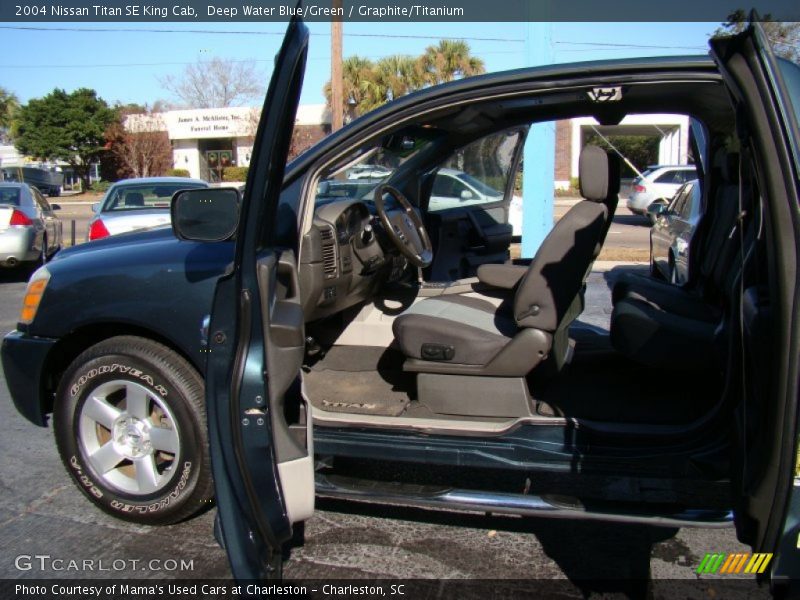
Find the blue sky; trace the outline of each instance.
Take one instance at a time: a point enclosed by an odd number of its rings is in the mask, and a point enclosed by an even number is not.
[[[69,90],[81,87],[95,88],[106,101],[150,103],[160,98],[170,100],[170,96],[159,84],[159,76],[180,73],[184,66],[205,57],[217,56],[238,60],[256,59],[266,81],[271,71],[272,59],[279,46],[284,26],[279,23],[227,23],[124,23],[0,24],[4,50],[0,63],[0,85],[17,94],[22,102],[44,95],[57,86]],[[393,54],[418,54],[441,38],[455,37],[468,39],[474,54],[484,59],[488,71],[498,71],[526,66],[524,39],[528,25],[524,23],[424,23],[345,23],[344,28],[344,55],[358,54],[374,59]],[[706,41],[718,23],[554,23],[552,29],[554,63],[625,57],[706,53]],[[329,76],[330,54],[330,24],[312,22],[309,60],[302,100],[303,104],[323,102],[322,88]],[[95,31],[96,29],[171,29],[174,33]],[[189,33],[187,28],[238,33],[222,34]],[[88,29],[92,31],[54,31],[58,27]],[[49,30],[21,30],[8,27],[35,27]]]

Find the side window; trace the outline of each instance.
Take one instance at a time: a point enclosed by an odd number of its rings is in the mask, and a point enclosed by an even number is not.
[[[682,219],[688,220],[692,217],[694,210],[694,199],[695,195],[693,191],[694,185],[687,185],[684,189],[682,203],[678,211]]]
[[[506,201],[505,194],[515,163],[523,133],[517,129],[493,134],[471,143],[455,152],[439,166],[433,184],[428,209],[429,213],[473,205],[496,204]]]
[[[45,213],[51,213],[52,209],[47,201],[36,188],[31,188],[35,201],[41,210]]]
[[[671,202],[669,206],[669,212],[675,215],[681,215],[684,207],[686,203],[686,188],[682,188],[682,189],[678,191]]]

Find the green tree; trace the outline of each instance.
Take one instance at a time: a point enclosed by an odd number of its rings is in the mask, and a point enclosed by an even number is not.
[[[387,56],[376,62],[357,56],[351,56],[343,61],[344,121],[347,122],[388,102],[425,87],[485,72],[483,61],[471,55],[469,45],[464,41],[442,40],[438,45],[428,47],[423,55],[417,57],[402,55]],[[330,81],[324,85],[324,93],[330,108]]]
[[[61,89],[55,89],[48,95],[39,99],[33,99],[19,109],[14,124],[15,145],[21,153],[43,160],[59,159],[68,163],[82,182],[84,190],[88,189],[91,164],[97,161],[105,149],[107,128],[117,119],[117,114],[94,90],[82,88],[69,93]]]
[[[19,108],[19,104],[17,96],[4,88],[0,87],[0,129],[7,130],[11,127],[11,124],[16,113]]]
[[[367,102],[370,83],[374,78],[375,64],[369,59],[354,55],[344,60],[342,65],[343,77],[343,115],[345,123],[349,122],[365,112],[364,107],[372,102]],[[331,107],[331,86],[329,80],[324,87],[324,93],[327,105]]]
[[[486,72],[484,62],[479,58],[472,56],[469,44],[461,40],[442,40],[435,46],[429,46],[418,60],[419,68],[426,83],[432,85],[448,82],[459,78],[472,76]]]
[[[771,44],[775,54],[796,62],[800,62],[800,22],[783,22],[771,20],[771,15],[767,14],[761,24],[763,29]],[[742,32],[748,25],[747,13],[740,9],[733,12],[728,16],[728,20],[724,23],[714,32],[713,37],[722,37],[736,34]]]
[[[611,144],[640,171],[644,171],[648,166],[658,162],[660,138],[654,135],[613,135],[607,137]],[[595,145],[613,152],[613,148],[606,143],[599,135],[592,133],[585,138],[585,145]],[[637,175],[627,163],[622,162],[622,178],[629,178]]]

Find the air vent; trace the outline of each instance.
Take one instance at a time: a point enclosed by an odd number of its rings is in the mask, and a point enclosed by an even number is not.
[[[334,238],[334,232],[332,228],[327,227],[322,229],[320,233],[322,241],[322,252],[323,270],[325,278],[332,278],[336,276],[337,267],[336,260],[336,250]]]

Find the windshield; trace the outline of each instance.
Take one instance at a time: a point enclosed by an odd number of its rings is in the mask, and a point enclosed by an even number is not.
[[[111,188],[102,209],[103,212],[128,210],[169,209],[172,195],[179,190],[207,187],[199,183],[186,181],[188,182],[178,182],[139,184],[128,184],[118,185]]]
[[[5,187],[0,189],[0,205],[7,205],[20,206],[20,189],[15,187]]]
[[[404,135],[392,139],[389,145],[381,145],[386,140],[380,140],[360,148],[323,174],[317,187],[316,206],[339,200],[355,199],[371,203],[376,187],[389,179],[395,170],[430,144],[432,140],[419,136]]]

